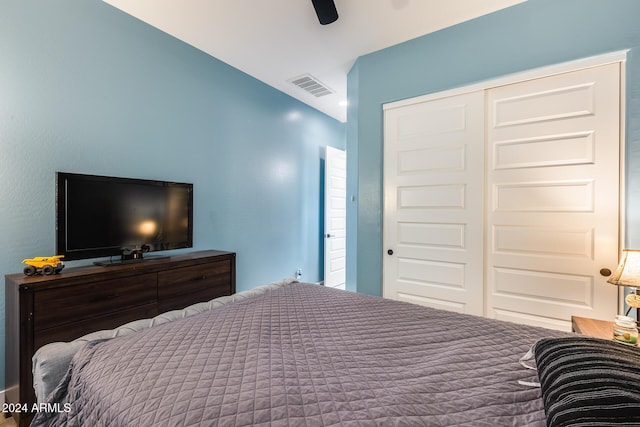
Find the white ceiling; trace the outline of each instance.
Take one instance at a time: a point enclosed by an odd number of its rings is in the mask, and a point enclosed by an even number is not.
[[[335,22],[325,26],[320,25],[310,0],[103,0],[108,3],[157,28],[231,65],[281,91],[341,121],[346,121],[346,107],[339,102],[347,99],[347,74],[358,57],[411,39],[521,2],[526,0],[334,0],[340,18]],[[291,83],[291,79],[308,73],[335,93],[317,98]]]

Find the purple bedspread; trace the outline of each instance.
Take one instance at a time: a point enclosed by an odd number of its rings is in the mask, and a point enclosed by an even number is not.
[[[449,312],[307,284],[291,284],[262,295],[124,337],[89,344],[76,355],[62,384],[50,395],[50,402],[68,403],[69,411],[37,413],[32,426],[373,426],[545,426],[545,417],[539,389],[518,385],[518,379],[531,380],[536,375],[520,366],[518,360],[540,337],[559,336],[559,332]]]

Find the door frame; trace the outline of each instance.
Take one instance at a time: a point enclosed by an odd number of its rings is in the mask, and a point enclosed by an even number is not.
[[[620,63],[620,125],[619,133],[620,137],[619,192],[618,221],[619,225],[618,248],[618,258],[626,246],[626,224],[625,220],[626,204],[626,183],[625,179],[626,171],[626,136],[625,132],[626,114],[626,63],[629,50],[625,49],[604,54],[541,67],[502,76],[466,86],[446,90],[392,102],[383,104],[383,115],[386,110],[476,91],[486,91],[497,87],[584,69],[614,63]],[[383,172],[382,181],[382,197],[383,215],[381,240],[383,244],[383,251],[380,255],[381,263],[382,295],[385,294],[385,253],[387,248],[384,247],[384,217],[386,208],[385,193],[385,178]],[[624,290],[618,289],[618,312],[620,313],[624,306]],[[383,129],[385,125],[383,121]]]

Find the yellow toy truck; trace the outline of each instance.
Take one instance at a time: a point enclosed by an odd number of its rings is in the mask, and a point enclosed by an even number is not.
[[[25,275],[30,276],[37,274],[49,275],[59,273],[64,267],[64,263],[60,260],[65,256],[61,255],[54,255],[56,256],[40,257],[36,257],[29,259],[25,259],[21,262],[27,265],[23,271]]]

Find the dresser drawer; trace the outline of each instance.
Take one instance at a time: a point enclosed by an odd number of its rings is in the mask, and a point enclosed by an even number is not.
[[[148,273],[139,275],[78,285],[45,290],[34,294],[34,329],[38,331],[107,315],[123,310],[155,303],[157,296],[157,273]]]
[[[158,310],[162,312],[175,309],[180,309],[197,302],[204,302],[223,295],[228,295],[232,292],[231,285],[232,266],[230,260],[224,260],[158,272]]]
[[[71,341],[90,333],[102,330],[114,329],[133,321],[146,318],[152,318],[158,314],[156,302],[149,304],[89,319],[68,324],[61,328],[53,328],[37,331],[34,335],[34,349],[38,349],[42,346],[54,342],[64,342]]]

